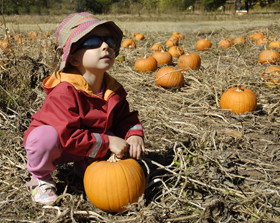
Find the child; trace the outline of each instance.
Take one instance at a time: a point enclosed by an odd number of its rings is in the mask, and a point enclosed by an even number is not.
[[[111,21],[102,21],[91,14],[84,12],[69,15],[60,25],[56,32],[59,45],[58,50],[63,50],[61,60],[55,72],[42,82],[47,95],[41,109],[32,116],[30,125],[24,134],[24,144],[28,160],[27,167],[32,176],[31,181],[26,183],[30,188],[33,201],[44,204],[52,204],[56,199],[56,186],[49,174],[55,169],[58,164],[74,162],[74,166],[77,170],[84,171],[88,165],[98,158],[102,158],[112,152],[122,159],[124,153],[128,152],[130,157],[140,159],[141,154],[145,151],[143,139],[143,128],[139,121],[137,111],[130,112],[124,88],[106,72],[113,65],[115,57],[119,52],[123,33],[116,24]]]

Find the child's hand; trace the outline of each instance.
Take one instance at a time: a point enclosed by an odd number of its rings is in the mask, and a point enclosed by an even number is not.
[[[124,153],[126,153],[128,150],[129,145],[128,142],[127,142],[123,139],[119,137],[115,136],[110,136],[109,134],[108,138],[109,136],[109,148],[111,151],[111,152],[115,153],[118,158],[122,158]]]
[[[127,143],[128,143],[130,147],[129,150],[130,157],[140,159],[141,155],[145,152],[144,142],[142,138],[142,137],[134,135],[132,136],[131,136],[127,139]]]

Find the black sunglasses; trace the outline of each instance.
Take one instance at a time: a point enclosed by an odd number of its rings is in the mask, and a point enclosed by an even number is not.
[[[80,49],[93,49],[97,48],[101,46],[103,42],[106,42],[110,48],[114,49],[114,51],[117,47],[116,41],[110,36],[92,36],[89,38],[78,47]]]

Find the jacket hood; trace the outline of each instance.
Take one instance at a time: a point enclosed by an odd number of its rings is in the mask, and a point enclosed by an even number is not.
[[[76,90],[84,91],[85,92],[90,95],[99,97],[92,91],[92,90],[89,85],[83,77],[79,72],[75,70],[71,70],[70,73],[59,72],[55,73],[48,77],[43,81],[43,87],[46,93],[49,94],[58,84],[62,82],[66,82],[74,86]],[[105,72],[104,75],[104,80],[106,84],[106,90],[104,94],[104,99],[107,100],[109,96],[119,88],[121,87],[121,84],[115,79]]]

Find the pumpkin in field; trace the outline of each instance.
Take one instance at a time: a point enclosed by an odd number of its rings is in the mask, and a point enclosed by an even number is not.
[[[270,64],[274,64],[279,61],[279,57],[280,57],[279,53],[277,51],[269,50],[265,50],[261,52],[259,56],[259,62],[262,64],[268,63]]]
[[[234,43],[235,45],[244,44],[246,43],[246,40],[242,37],[238,37],[234,39]]]
[[[182,86],[184,82],[184,77],[182,73],[173,67],[166,66],[159,69],[156,75],[156,83],[157,85],[165,88],[182,87]]]
[[[258,33],[254,33],[249,36],[250,39],[254,42],[258,40],[259,39],[263,39],[264,37],[263,33],[259,32]]]
[[[178,57],[184,54],[184,51],[181,47],[177,46],[173,46],[171,47],[170,47],[168,51],[172,56],[173,57],[177,58]]]
[[[221,40],[219,44],[222,49],[227,49],[231,47],[232,45],[232,41],[226,40],[228,39],[223,39],[222,42]]]
[[[199,41],[198,39],[196,46],[197,50],[201,51],[205,51],[211,48],[212,44],[211,41],[204,39],[200,39]]]
[[[222,94],[220,102],[220,107],[223,109],[229,109],[232,113],[237,114],[242,113],[255,111],[257,107],[257,99],[255,94],[252,90],[238,86],[229,89]]]
[[[145,175],[143,170],[139,163],[134,159],[130,158],[122,159],[117,159],[114,153],[108,160],[101,160],[93,162],[92,164],[88,166],[85,172],[83,181],[86,194],[91,203],[98,208],[105,211],[110,212],[116,212],[125,211],[127,205],[132,204],[138,202],[139,198],[144,194],[145,188]]]
[[[3,53],[8,54],[10,50],[9,51],[10,45],[11,44],[7,41],[0,40],[0,53],[3,54]]]
[[[262,78],[267,84],[271,86],[277,84],[279,84],[280,78],[280,67],[274,66],[269,66],[271,67],[267,67],[262,73],[261,76]]]
[[[152,49],[150,50],[155,52],[156,51],[160,51],[164,49],[162,45],[158,44],[154,44],[151,48]]]
[[[130,35],[133,37],[134,37],[138,34],[140,33],[137,32],[135,32]]]
[[[280,47],[280,42],[278,39],[277,41],[273,41],[269,43],[268,48],[269,49],[278,49],[279,51]]]
[[[158,51],[154,52],[152,56],[156,59],[158,65],[163,65],[167,64],[168,65],[172,64],[172,56],[169,52],[162,50],[160,51]]]
[[[157,61],[154,57],[150,56],[144,56],[144,57],[137,59],[135,63],[135,70],[136,70],[140,72],[146,73],[147,72],[152,72],[156,71],[158,67],[157,62]]]
[[[177,46],[178,44],[178,39],[172,36],[173,37],[171,37],[167,40],[166,45],[168,47]]]
[[[181,33],[179,35],[179,40],[181,40],[185,39],[185,35]]]
[[[258,39],[256,42],[257,45],[266,45],[267,43],[267,39],[265,38],[261,39]]]
[[[135,36],[135,40],[138,41],[143,40],[144,39],[144,35],[139,33]]]
[[[178,58],[177,65],[179,69],[184,69],[182,70],[188,71],[190,69],[195,70],[200,68],[201,64],[201,59],[199,55],[195,53],[189,53],[191,54],[186,54],[182,55]]]
[[[130,49],[135,49],[136,48],[136,44],[135,44],[134,40],[130,39],[127,39],[123,41],[121,45],[123,48]]]

